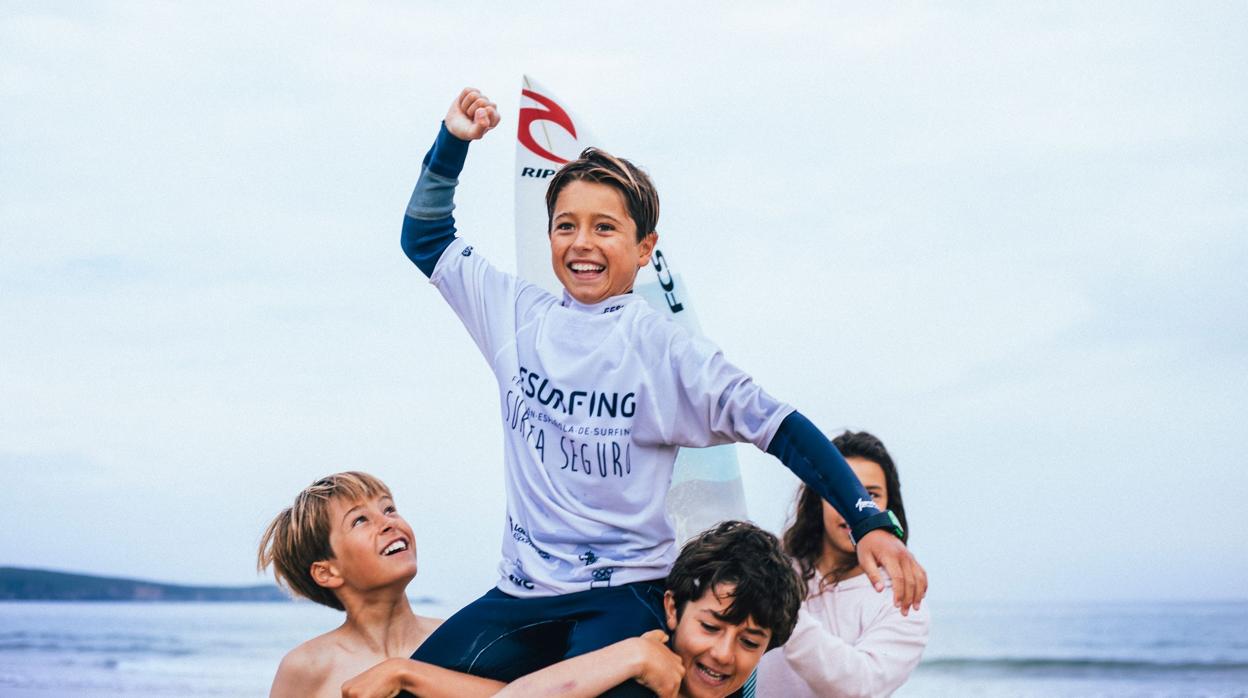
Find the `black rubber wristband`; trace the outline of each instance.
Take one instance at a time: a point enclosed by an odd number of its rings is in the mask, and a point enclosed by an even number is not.
[[[900,539],[904,539],[904,530],[895,515],[890,510],[885,510],[867,517],[852,528],[851,535],[855,545],[868,533],[877,529],[887,529]]]

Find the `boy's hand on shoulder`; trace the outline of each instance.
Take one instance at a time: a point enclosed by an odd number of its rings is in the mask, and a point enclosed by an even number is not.
[[[403,690],[403,675],[413,660],[402,658],[392,658],[383,661],[344,683],[341,688],[342,698],[391,698]]]
[[[667,636],[662,630],[654,630],[626,641],[636,653],[637,671],[635,678],[637,682],[649,689],[662,698],[675,698],[678,694],[684,674],[684,668],[680,657],[666,647]]]
[[[927,589],[927,575],[902,541],[890,532],[881,528],[868,532],[857,545],[858,561],[877,591],[883,591],[884,587],[879,568],[883,567],[891,578],[894,596],[894,605],[906,616],[911,608],[918,609]]]
[[[474,88],[465,87],[452,103],[444,120],[448,131],[457,138],[467,141],[480,139],[490,130],[497,126],[500,121],[497,105]]]

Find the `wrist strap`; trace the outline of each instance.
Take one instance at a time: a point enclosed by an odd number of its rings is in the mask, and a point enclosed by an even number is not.
[[[851,529],[851,537],[855,545],[868,533],[877,529],[887,529],[899,539],[904,539],[904,530],[895,514],[888,509],[868,517],[860,522]]]

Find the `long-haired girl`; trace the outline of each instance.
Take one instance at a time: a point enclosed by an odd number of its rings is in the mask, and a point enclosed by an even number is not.
[[[877,594],[859,565],[850,531],[843,518],[804,484],[799,493],[793,522],[783,534],[783,544],[807,584],[808,596],[799,614],[798,624],[787,645],[766,655],[758,669],[758,695],[794,697],[819,696],[887,696],[904,683],[919,662],[927,641],[929,620],[926,606],[904,615],[891,603],[891,594]],[[867,432],[846,432],[832,440],[881,510],[893,511],[904,532],[901,540],[908,541],[909,531],[896,464],[880,440]]]

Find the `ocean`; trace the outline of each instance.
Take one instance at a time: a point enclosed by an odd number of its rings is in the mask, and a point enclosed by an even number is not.
[[[923,663],[897,696],[1248,696],[1248,603],[1055,603],[931,604],[934,631]],[[309,603],[77,603],[5,602],[0,603],[0,697],[9,698],[175,696],[265,696],[280,656],[298,643],[338,625],[341,614]],[[452,609],[420,604],[416,612],[443,617]]]

